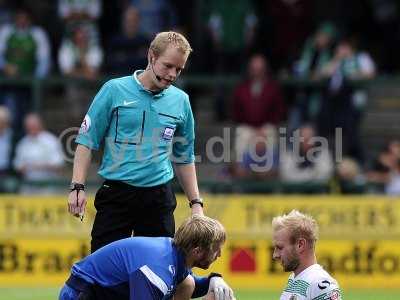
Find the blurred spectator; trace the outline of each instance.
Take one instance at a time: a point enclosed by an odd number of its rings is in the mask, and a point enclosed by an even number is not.
[[[400,140],[392,139],[388,144],[387,148],[389,152],[393,154],[397,159],[400,159]]]
[[[386,194],[393,196],[400,196],[400,141],[396,140],[392,140],[387,143],[384,150],[379,154],[377,159],[374,163],[370,171],[367,172],[367,177],[370,183],[374,183],[377,192],[383,192]]]
[[[10,126],[11,120],[11,116],[9,110],[4,106],[0,106],[0,176],[8,175],[11,167],[11,159],[13,148],[13,132]]]
[[[357,177],[361,174],[361,171],[359,166],[356,161],[350,158],[344,158],[337,166],[337,170],[338,176],[341,180],[350,181],[355,181]]]
[[[61,46],[58,57],[59,67],[63,75],[66,75],[78,79],[94,80],[98,78],[100,68],[103,58],[103,52],[99,45],[94,41],[90,39],[86,30],[85,27],[76,27],[71,39],[65,39]],[[73,81],[68,84],[66,88],[66,99],[70,104],[69,108],[74,118],[81,118],[84,110],[86,109],[84,100],[90,99],[89,91],[81,87],[81,82],[77,81]]]
[[[13,24],[3,26],[0,30],[0,70],[4,76],[11,78],[17,78],[21,76],[32,76],[41,78],[47,75],[50,67],[51,60],[49,43],[47,35],[45,31],[39,27],[32,25],[31,17],[28,11],[21,9],[16,12]],[[13,121],[13,126],[17,131],[22,130],[22,120],[25,114],[30,108],[31,92],[29,88],[15,86],[2,89],[0,96],[0,104],[6,105],[11,112]]]
[[[214,0],[204,5],[204,23],[207,24],[207,38],[211,41],[205,43],[204,53],[208,53],[203,57],[208,61],[204,65],[210,67],[214,67],[213,71],[221,73],[232,73],[241,71],[247,55],[254,43],[256,25],[258,21],[254,11],[253,4],[249,1]]]
[[[368,53],[357,50],[355,39],[349,39],[345,38],[340,41],[336,48],[333,59],[326,65],[322,71],[323,76],[329,77],[328,86],[322,102],[318,125],[320,134],[333,140],[335,136],[337,128],[341,128],[343,136],[343,154],[354,158],[363,164],[364,160],[364,156],[360,139],[360,125],[363,111],[366,105],[367,99],[367,91],[355,88],[353,80],[370,79],[374,77],[376,72],[374,62]]]
[[[59,17],[63,20],[65,28],[64,37],[69,38],[74,32],[75,27],[82,27],[86,30],[91,41],[99,42],[99,32],[98,28],[97,21],[100,16],[102,12],[102,0],[58,0],[58,13]]]
[[[147,64],[147,46],[150,42],[145,36],[138,32],[138,28],[141,20],[138,11],[135,7],[131,6],[124,10],[122,26],[120,33],[112,37],[109,43],[107,50],[108,55],[106,57],[107,63],[107,71],[113,75],[129,74],[138,69],[144,69]]]
[[[237,73],[243,70],[250,52],[254,45],[256,27],[258,21],[254,11],[253,3],[249,1],[239,1],[217,0],[215,1],[207,1],[207,3],[202,5],[202,23],[207,27],[203,28],[205,35],[204,46],[201,50],[202,56],[198,61],[198,65],[203,69],[201,71],[217,73],[221,76],[226,76],[227,73]],[[223,121],[227,118],[226,107],[226,86],[217,86],[215,90],[215,106],[216,120]]]
[[[393,140],[388,142],[384,149],[380,152],[378,156],[367,173],[368,181],[382,187],[379,191],[383,192],[383,187],[391,180],[392,174],[398,174],[398,168],[397,163],[400,158],[400,141],[396,140]]]
[[[259,129],[266,129],[268,124],[278,125],[284,120],[285,114],[285,105],[279,85],[269,76],[267,62],[264,56],[258,54],[252,56],[248,64],[248,78],[239,84],[235,89],[233,97],[233,121],[237,124],[235,145],[236,157],[241,158],[245,150],[251,139]]]
[[[321,24],[314,36],[308,39],[304,45],[299,60],[295,63],[294,71],[296,76],[305,77],[312,77],[310,78],[320,77],[321,72],[330,61],[332,57],[334,44],[336,35],[336,28],[332,23],[326,22]]]
[[[388,181],[385,187],[385,192],[387,195],[394,196],[400,196],[400,159],[397,159],[397,160],[394,165],[394,167],[391,173]]]
[[[12,165],[12,160],[14,153],[16,141],[15,135],[11,126],[11,115],[8,109],[4,106],[0,106],[0,192],[4,192],[8,193],[12,192],[16,192],[18,187],[18,181],[13,170]]]
[[[322,76],[332,77],[335,75],[351,79],[371,79],[376,75],[375,65],[371,57],[366,51],[358,51],[355,38],[344,38],[339,41],[335,51],[333,58],[322,70]],[[334,82],[332,88],[338,88],[340,83],[341,82]],[[334,79],[339,81],[339,77]]]
[[[130,4],[134,6],[138,11],[141,18],[141,22],[139,24],[139,33],[145,36],[149,39],[153,39],[156,33],[163,31],[173,30],[176,29],[177,23],[177,18],[176,13],[171,5],[169,0],[130,0]]]
[[[282,181],[290,183],[327,183],[332,178],[333,172],[333,161],[327,145],[321,137],[316,137],[314,128],[308,125],[305,125],[294,132],[293,141],[293,148],[281,154],[280,167],[280,174]]]
[[[48,37],[46,33],[42,28],[32,25],[31,17],[28,11],[22,9],[16,12],[14,23],[10,25],[6,25],[0,29],[0,68],[5,76],[11,77],[15,76],[32,75],[39,77],[43,77],[47,75],[50,65],[50,53]]]
[[[278,175],[279,155],[279,149],[278,149],[276,129],[274,126],[270,125],[264,130],[256,130],[250,140],[250,143],[244,152],[241,160],[235,163],[233,174],[234,177],[242,179],[267,179],[274,178]]]
[[[336,171],[338,182],[340,189],[341,193],[347,194],[352,193],[360,193],[364,191],[365,178],[359,165],[354,159],[350,158],[343,158],[343,160],[337,164]]]
[[[99,71],[103,58],[103,52],[99,45],[95,42],[90,40],[88,33],[84,27],[76,27],[71,38],[72,39],[65,39],[61,46],[58,59],[59,63],[59,67],[62,73],[62,74],[74,77],[81,77],[87,79],[95,79],[99,76]]]
[[[24,123],[26,134],[18,143],[16,149],[16,153],[14,161],[14,167],[22,176],[25,181],[30,181],[35,182],[55,180],[60,177],[60,172],[64,164],[62,148],[60,143],[57,137],[44,129],[41,118],[36,113],[30,113],[25,118]],[[50,187],[40,187],[30,186],[28,183],[23,185],[22,190],[23,193],[48,193],[53,191],[54,189]]]
[[[300,58],[295,64],[293,68],[294,75],[297,77],[311,80],[320,78],[322,71],[330,61],[332,59],[334,42],[336,35],[336,29],[334,25],[326,21],[325,23],[321,24],[317,31],[312,37],[308,39],[303,47]],[[320,109],[321,96],[321,92],[319,89],[311,87],[297,89],[295,95],[295,102],[290,110],[289,117],[289,132],[291,132],[299,127],[301,124],[309,122],[315,122]]]

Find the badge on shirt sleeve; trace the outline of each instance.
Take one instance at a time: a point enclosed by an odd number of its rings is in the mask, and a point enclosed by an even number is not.
[[[323,299],[332,300],[340,300],[341,298],[340,291],[337,289],[335,289],[333,290],[327,294],[326,298]]]
[[[170,127],[166,127],[164,130],[163,135],[162,133],[162,138],[165,140],[169,141],[173,139],[175,128]]]
[[[89,130],[91,126],[91,117],[90,119],[89,115],[85,115],[85,117],[82,123],[80,128],[79,133],[87,133]]]

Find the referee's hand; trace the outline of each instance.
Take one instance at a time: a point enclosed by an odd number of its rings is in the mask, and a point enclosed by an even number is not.
[[[86,196],[85,191],[81,190],[78,191],[74,190],[69,193],[68,202],[68,212],[76,217],[83,216],[83,215],[85,211],[86,203]]]
[[[203,208],[200,204],[193,204],[191,209],[192,211],[192,215],[196,214],[203,215],[204,215]]]

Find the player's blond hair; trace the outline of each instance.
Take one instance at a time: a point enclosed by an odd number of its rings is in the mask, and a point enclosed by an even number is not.
[[[318,239],[318,234],[319,230],[318,225],[315,219],[308,215],[302,213],[296,210],[292,210],[289,214],[284,214],[280,216],[273,218],[272,223],[272,227],[273,231],[278,231],[282,229],[287,229],[290,235],[290,241],[293,245],[299,238],[304,238],[307,242],[311,248],[315,248],[315,244]]]
[[[199,246],[201,249],[210,251],[217,245],[224,243],[226,239],[226,233],[224,228],[222,224],[216,220],[208,217],[195,214],[184,221],[177,230],[174,237],[174,242],[176,246],[186,254],[190,253],[191,250]]]
[[[185,37],[181,34],[177,32],[171,31],[166,32],[161,32],[157,34],[153,40],[150,45],[150,50],[153,50],[154,55],[158,56],[162,54],[166,50],[169,45],[173,45],[180,51],[186,55],[189,55],[193,51],[189,43]]]

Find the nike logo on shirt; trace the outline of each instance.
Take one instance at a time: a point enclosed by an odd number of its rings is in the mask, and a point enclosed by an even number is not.
[[[124,100],[123,104],[125,105],[123,106],[126,106],[134,104],[138,102],[139,101],[128,101]]]

